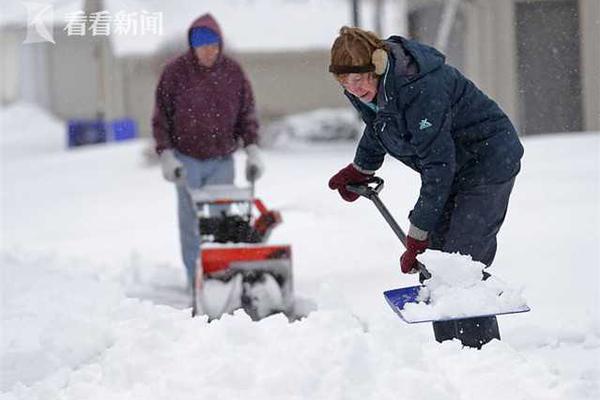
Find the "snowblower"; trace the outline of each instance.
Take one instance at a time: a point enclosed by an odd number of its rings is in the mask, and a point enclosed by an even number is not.
[[[441,342],[454,339],[459,339],[463,345],[480,349],[485,344],[494,339],[500,339],[500,335],[496,315],[518,313],[530,311],[530,309],[526,304],[506,310],[501,313],[472,315],[455,318],[429,319],[412,319],[404,312],[407,304],[416,303],[420,301],[430,302],[428,299],[422,300],[419,295],[423,285],[388,290],[383,293],[387,302],[403,321],[410,323],[432,322],[436,341]],[[373,177],[363,183],[348,185],[347,189],[372,201],[404,246],[406,246],[406,235],[378,196],[385,182],[380,177]],[[432,277],[431,274],[423,264],[417,261],[417,269],[419,273],[419,279],[421,284]],[[490,275],[483,271],[482,281],[487,279]]]
[[[291,315],[294,303],[290,245],[270,245],[266,243],[273,229],[282,222],[281,214],[277,211],[267,209],[261,200],[254,197],[254,184],[249,188],[242,188],[232,185],[210,185],[198,190],[189,190],[198,218],[201,245],[196,271],[195,284],[192,291],[192,317],[201,314],[208,315],[210,321],[241,308],[255,321],[281,311],[289,317]]]

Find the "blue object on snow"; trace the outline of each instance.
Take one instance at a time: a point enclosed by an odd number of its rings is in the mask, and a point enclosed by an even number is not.
[[[98,143],[103,143],[107,141],[107,131],[104,121],[95,119],[93,120],[73,119],[68,121],[68,136],[67,145],[69,148]]]
[[[98,119],[74,119],[68,120],[67,145],[70,148],[93,144],[109,142],[110,141],[120,141],[132,139],[137,137],[137,124],[132,118],[123,118],[110,121],[110,122]]]
[[[121,119],[114,120],[110,123],[111,129],[111,139],[115,141],[119,141],[132,139],[137,137],[137,128],[136,124],[134,120],[130,118],[123,118]]]
[[[531,310],[527,305],[505,312],[494,314],[482,314],[465,317],[445,318],[435,320],[435,319],[422,319],[417,320],[409,318],[401,313],[407,303],[418,303],[417,298],[419,291],[423,286],[419,285],[415,286],[389,290],[383,293],[386,300],[392,309],[399,315],[401,319],[408,323],[417,323],[439,321],[447,321],[490,316],[527,312]]]

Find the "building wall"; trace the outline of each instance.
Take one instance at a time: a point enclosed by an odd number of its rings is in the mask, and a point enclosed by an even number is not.
[[[230,55],[241,64],[251,83],[254,92],[259,118],[265,122],[284,115],[328,107],[347,107],[348,103],[339,86],[327,70],[329,63],[329,51],[313,51],[278,53],[247,53]],[[151,135],[151,120],[154,104],[155,89],[167,55],[157,56],[126,57],[121,60],[122,73],[126,88],[123,94],[126,113],[138,119],[141,135]]]
[[[580,0],[580,17],[582,37],[582,66],[581,70],[583,74],[582,80],[583,86],[584,122],[585,129],[595,131],[600,131],[600,0]]]
[[[95,118],[100,111],[109,119],[124,117],[124,105],[122,100],[123,82],[121,71],[111,49],[109,40],[101,36],[68,36],[61,27],[55,27],[53,33],[56,44],[46,42],[36,43],[23,43],[26,36],[26,28],[18,26],[4,26],[0,35],[1,68],[0,89],[2,105],[18,101],[30,102],[48,110],[62,119],[79,118]]]
[[[511,30],[506,28],[512,26],[512,0],[474,0],[470,1],[462,1],[457,12],[446,51],[447,62],[461,70],[468,78],[472,80],[486,93],[496,101],[512,120],[518,121],[517,102],[517,90],[516,59],[514,54],[515,42],[514,35]],[[439,29],[443,3],[435,0],[409,0],[409,33],[411,37],[433,46]]]
[[[14,101],[25,92],[40,104],[62,118],[93,118],[99,109],[103,109],[108,119],[129,116],[138,120],[141,135],[149,135],[151,131],[150,121],[154,102],[154,92],[165,58],[164,54],[138,55],[115,59],[107,41],[100,46],[103,57],[99,58],[90,37],[66,37],[61,28],[54,32],[58,45],[22,45],[25,32],[3,28],[0,42],[2,75],[1,80],[1,100],[4,104]],[[458,66],[502,107],[519,126],[522,120],[520,100],[518,47],[516,28],[516,4],[565,0],[470,0],[462,2],[448,49],[450,62]],[[324,107],[346,107],[347,103],[335,81],[327,71],[329,51],[322,50],[270,53],[246,53],[234,55],[247,72],[255,92],[260,118],[264,121],[291,113],[296,113]],[[600,0],[571,0],[579,5],[581,76],[582,130],[600,130],[600,17]],[[407,0],[410,12],[421,9],[427,11],[411,18],[413,35],[420,36],[426,41],[433,41],[439,24],[440,2],[428,0]],[[100,96],[99,86],[105,96]],[[102,68],[97,67],[102,59]]]
[[[53,113],[64,119],[75,118],[94,118],[101,114],[108,120],[125,116],[124,103],[122,99],[123,87],[122,71],[110,47],[110,41],[104,36],[69,36],[60,29],[56,29],[54,33],[56,45],[49,45],[49,68],[51,87],[51,109]]]
[[[583,131],[582,73],[581,68],[581,41],[580,18],[577,0],[553,0],[551,1],[520,1],[515,4],[515,32],[517,44],[517,65],[519,98],[519,123],[522,132],[529,134],[553,132]]]
[[[19,34],[19,30],[9,27],[1,27],[0,32],[0,104],[5,105],[16,101],[19,97],[20,86],[19,79],[20,42],[23,40]]]
[[[465,72],[481,89],[494,99],[513,121],[518,122],[517,77],[516,40],[512,29],[513,23],[514,6],[512,2],[504,0],[500,1],[478,0],[471,2],[463,2],[463,9],[466,15],[465,39]]]
[[[524,133],[536,133],[532,116],[545,123],[544,131],[579,130],[600,130],[600,25],[600,0],[466,0],[461,2],[458,23],[462,28],[462,39],[455,34],[452,40],[462,41],[464,49],[461,55],[460,46],[448,46],[449,61],[462,68],[463,72],[496,101]],[[431,44],[439,23],[439,16],[432,9],[441,8],[442,2],[433,0],[409,0],[409,10],[412,15],[411,22],[426,25],[409,28],[417,36],[423,32]],[[532,21],[540,24],[537,29],[529,29],[527,24],[519,26],[518,22],[523,20],[523,10],[550,10],[546,16],[543,12],[538,13],[538,18],[555,18],[546,24],[542,21]],[[416,12],[430,9],[428,18],[414,18]],[[545,106],[533,96],[523,96],[524,91],[528,94],[534,93],[539,100],[553,100]],[[557,11],[560,7],[575,10],[567,14]],[[552,112],[552,107],[562,107],[560,117],[558,112]],[[569,116],[580,123],[570,123]],[[540,78],[537,82],[531,82],[531,77]],[[541,62],[542,58],[558,62]],[[562,87],[555,81],[562,78]],[[541,80],[543,74],[550,75]],[[428,13],[421,11],[421,17]],[[569,110],[575,104],[577,109]]]
[[[544,85],[537,99],[524,104],[522,96],[518,105],[520,110],[538,106],[538,113],[543,101],[552,101],[545,108],[561,107],[560,112],[548,113],[546,117],[551,119],[555,129],[546,129],[545,132],[580,130],[596,131],[600,130],[600,45],[600,0],[510,0],[513,10],[520,4],[525,7],[536,6],[547,10],[539,18],[551,18],[550,14],[554,14],[555,21],[545,21],[548,25],[544,40],[538,45],[546,50],[545,57],[549,60],[553,57],[557,60],[538,65],[541,73],[556,70],[545,82],[540,81],[539,86]],[[544,34],[542,29],[529,33],[543,38]],[[521,83],[517,90],[521,92],[525,89]],[[513,26],[518,16],[513,12]],[[569,26],[574,23],[578,24],[575,29]],[[578,110],[570,110],[575,104]],[[562,70],[557,69],[557,65],[562,66]],[[523,124],[523,115],[520,122]],[[562,89],[558,89],[562,84]]]
[[[161,72],[163,61],[157,57],[147,56],[142,57],[136,56],[129,56],[120,59],[119,65],[122,72],[123,79],[125,83],[122,95],[126,115],[134,118],[137,122],[140,135],[145,136],[151,136],[151,121],[154,105],[155,91]]]
[[[409,30],[408,35],[412,38],[424,43],[435,45],[442,17],[443,7],[442,3],[432,3],[416,10],[409,14]],[[447,58],[447,62],[460,70],[464,70],[465,54],[465,23],[465,14],[462,6],[456,13],[445,49],[441,49]]]
[[[241,54],[236,57],[243,67],[251,80],[255,95],[259,112],[262,118],[267,120],[287,114],[307,111],[320,108],[349,106],[338,84],[328,71],[329,61],[329,51],[323,50],[321,51],[312,51],[283,53]]]

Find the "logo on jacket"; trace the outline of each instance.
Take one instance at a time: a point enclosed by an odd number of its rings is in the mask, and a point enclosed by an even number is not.
[[[419,122],[419,129],[422,130],[426,129],[432,126],[432,124],[425,118]]]

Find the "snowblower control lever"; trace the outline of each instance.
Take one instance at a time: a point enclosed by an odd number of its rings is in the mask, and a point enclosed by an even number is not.
[[[373,177],[360,184],[352,184],[345,186],[348,190],[372,201],[405,247],[406,247],[406,235],[402,229],[395,220],[389,211],[378,196],[379,192],[383,189],[384,183],[383,179],[379,177]],[[417,268],[424,279],[430,279],[431,275],[424,265],[417,261]]]

